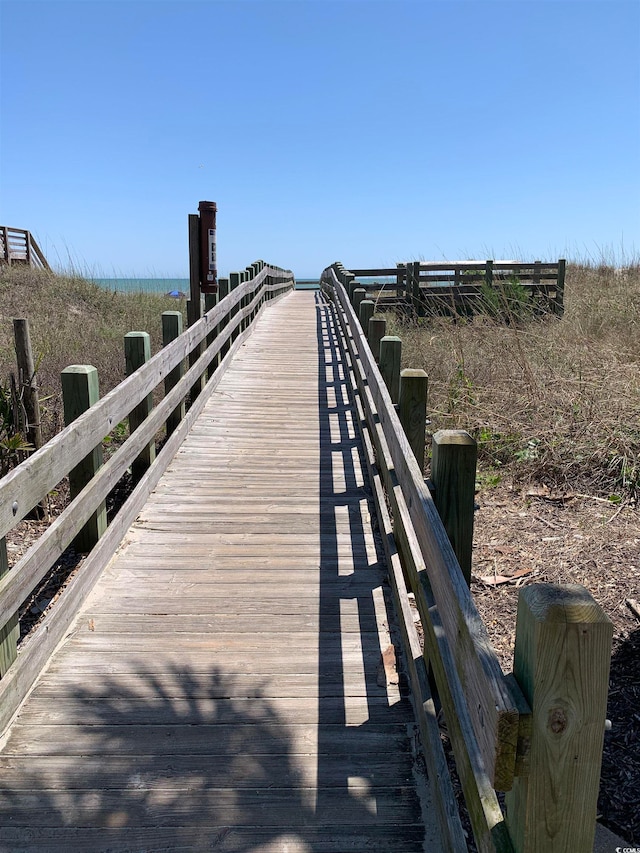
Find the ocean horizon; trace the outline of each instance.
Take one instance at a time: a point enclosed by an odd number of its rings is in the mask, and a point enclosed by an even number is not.
[[[190,290],[190,282],[188,278],[126,278],[90,278],[92,282],[105,289],[113,292],[136,293],[145,293],[170,294],[173,290],[188,296]],[[305,290],[319,288],[319,279],[301,278],[296,280],[296,289]]]

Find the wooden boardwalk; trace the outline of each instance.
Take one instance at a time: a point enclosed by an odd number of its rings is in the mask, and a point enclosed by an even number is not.
[[[317,294],[297,291],[266,312],[219,385],[193,429],[8,732],[0,760],[0,851],[235,851],[303,853],[362,851],[439,851],[426,780],[414,765],[414,719],[409,702],[400,696],[390,648],[390,610],[384,565],[370,515],[372,509],[330,313]]]

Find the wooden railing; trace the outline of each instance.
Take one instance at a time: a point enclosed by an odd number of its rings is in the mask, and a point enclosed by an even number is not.
[[[534,315],[550,313],[560,317],[564,310],[565,259],[551,263],[536,261],[530,263],[510,261],[409,262],[389,268],[355,269],[345,270],[348,282],[353,280],[353,286],[376,292],[378,304],[397,306],[409,309],[418,316],[434,314],[450,316],[468,316],[489,311],[506,314],[519,307],[508,304],[518,297],[518,288]],[[393,282],[379,283],[376,278],[394,278]]]
[[[63,394],[67,427],[0,481],[0,627],[0,732],[6,727],[135,517],[154,488],[237,351],[251,331],[264,306],[295,287],[292,272],[258,262],[232,280],[231,291],[192,326],[180,334],[182,317],[177,311],[163,314],[164,348],[149,359],[147,333],[132,333],[125,337],[128,377],[102,399],[97,399],[97,375],[94,367],[74,365],[63,372]],[[17,617],[20,607],[71,543],[89,554],[35,630],[16,651]],[[12,569],[7,566],[6,534],[69,474],[72,501]],[[135,485],[129,497],[107,527],[104,501],[131,466]],[[102,464],[102,441],[128,417],[131,436]],[[166,440],[156,456],[155,436],[167,423]],[[165,391],[161,403],[152,408],[152,393],[162,383]],[[185,361],[191,358],[193,362],[187,370]],[[185,399],[191,403],[185,415]]]
[[[425,405],[402,387],[423,375],[423,398],[427,379],[421,371],[402,371],[399,382],[388,365],[394,361],[399,374],[398,338],[380,337],[380,321],[373,315],[373,302],[352,291],[357,310],[346,291],[354,276],[336,263],[322,272],[322,290],[335,308],[345,356],[351,366],[352,386],[377,506],[426,759],[446,849],[458,852],[466,847],[441,744],[429,674],[435,683],[476,843],[480,851],[576,851],[592,853],[605,719],[612,624],[584,588],[538,584],[521,589],[513,673],[504,674],[469,589],[470,564],[465,575],[459,563],[466,553],[470,562],[470,542],[462,542],[473,526],[458,523],[469,507],[473,515],[474,468],[470,479],[455,461],[457,444],[465,461],[472,438],[465,433],[453,437],[452,454],[438,464],[435,501],[423,474]],[[423,656],[409,607],[405,579],[414,595],[424,632]],[[501,809],[496,791],[508,791],[506,815]],[[443,524],[440,512],[452,523]]]
[[[48,262],[32,235],[28,230],[12,228],[5,226],[0,226],[0,263],[12,264],[17,263],[25,264],[39,269],[50,270]]]

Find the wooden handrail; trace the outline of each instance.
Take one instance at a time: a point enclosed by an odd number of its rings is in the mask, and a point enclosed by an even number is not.
[[[507,791],[513,783],[521,711],[529,710],[522,697],[514,698],[478,613],[432,499],[405,435],[392,402],[346,294],[333,269],[329,268],[323,275],[324,287],[334,299],[342,329],[350,348],[362,399],[383,480],[394,518],[394,535],[410,578],[423,625],[429,652],[475,834],[485,849],[512,850],[494,788]]]
[[[403,572],[413,590],[424,632],[424,655],[434,675],[478,850],[526,853],[574,848],[581,853],[592,853],[605,719],[612,623],[584,587],[535,583],[520,590],[513,674],[504,675],[472,599],[411,449],[353,306],[362,294],[355,286],[353,273],[336,264],[322,272],[322,288],[333,304],[346,361],[351,364],[352,383],[377,509],[384,531],[383,541],[414,694],[417,719],[425,745],[431,777],[438,788],[434,800],[447,850],[463,849],[456,841],[459,831],[440,787],[439,733],[433,731],[433,705],[409,625],[404,624],[407,608],[403,595]],[[495,790],[507,791],[504,815]],[[385,519],[387,503],[392,513],[391,536]],[[550,715],[563,721],[562,726],[549,729]],[[448,493],[460,509],[462,503],[452,491]]]
[[[470,691],[475,734],[478,739],[488,773],[502,790],[509,790],[513,776],[518,727],[518,708],[504,679],[500,664],[475,605],[420,469],[415,459],[387,389],[344,289],[331,269],[329,273],[341,309],[345,315],[372,399],[372,412],[379,420],[388,449],[391,468],[403,495],[411,525],[419,542],[424,564],[428,567],[428,577],[452,648],[458,675]]]

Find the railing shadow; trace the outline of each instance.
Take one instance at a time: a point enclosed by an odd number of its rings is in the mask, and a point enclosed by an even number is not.
[[[398,849],[397,844],[420,843],[424,840],[424,828],[414,782],[411,739],[414,735],[413,717],[407,699],[400,701],[392,667],[384,667],[391,651],[387,640],[389,626],[393,624],[391,596],[380,537],[371,540],[371,521],[375,511],[358,432],[357,417],[349,398],[347,368],[343,361],[332,312],[320,293],[316,297],[319,362],[320,512],[321,517],[320,588],[318,774],[318,801],[315,820],[329,823],[336,794],[342,793],[345,802],[360,802],[369,825],[375,823],[368,843],[386,836],[389,849]],[[341,727],[344,743],[340,774],[336,776],[335,763],[328,760],[336,735],[336,723]],[[361,759],[363,753],[369,757],[365,764]],[[401,830],[393,824],[406,824]]]

